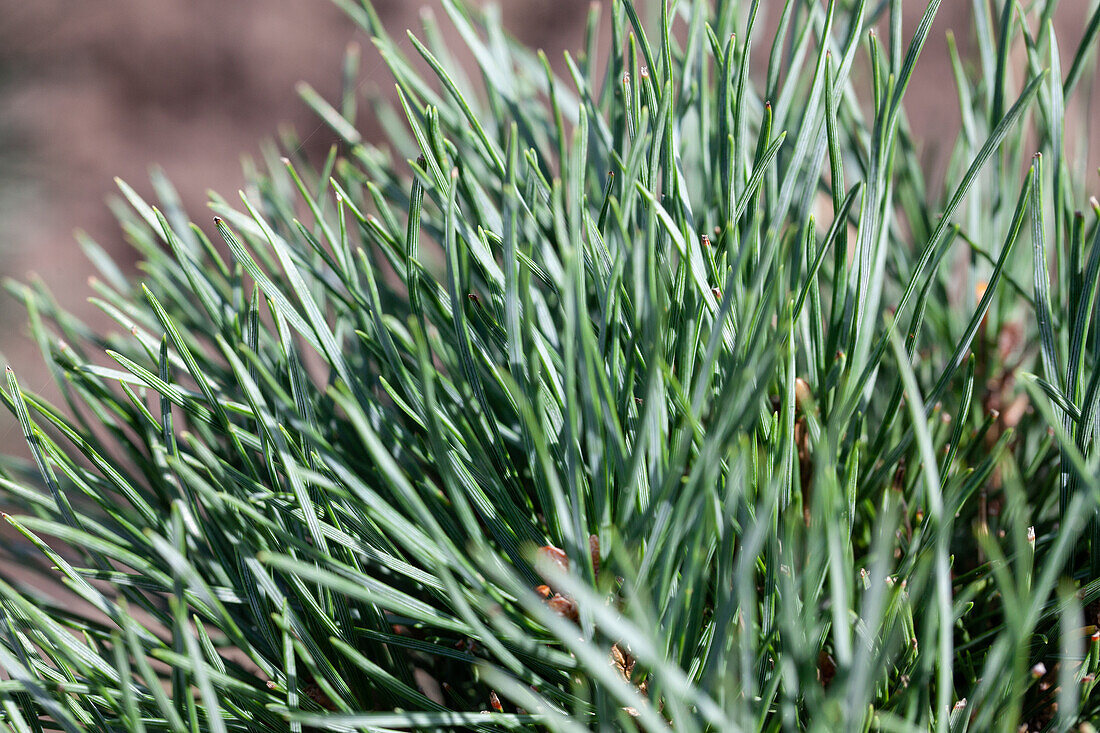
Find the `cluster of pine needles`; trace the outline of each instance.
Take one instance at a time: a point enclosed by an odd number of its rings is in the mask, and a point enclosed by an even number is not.
[[[0,475],[0,502],[14,536],[2,562],[41,582],[0,579],[0,722],[10,731],[600,730],[751,731],[1083,730],[1100,712],[1100,558],[1099,227],[1081,115],[1092,88],[1100,14],[1094,1],[1079,39],[1055,38],[1056,0],[974,0],[967,56],[948,43],[959,120],[943,115],[935,143],[951,153],[933,181],[922,161],[930,143],[911,129],[903,102],[940,2],[931,1],[911,36],[903,32],[901,0],[696,0],[593,3],[581,52],[554,61],[511,40],[494,10],[441,0],[448,32],[428,12],[418,33],[394,38],[367,1],[339,0],[374,42],[397,85],[393,103],[372,99],[383,141],[360,135],[359,52],[349,49],[342,98],[328,101],[304,85],[300,94],[341,141],[326,158],[308,161],[290,134],[250,164],[239,200],[210,195],[213,215],[192,223],[168,181],[154,174],[155,206],[122,182],[116,215],[141,264],[136,278],[87,237],[80,242],[98,271],[93,302],[119,326],[103,334],[61,309],[43,286],[12,284],[59,390],[58,405],[25,390],[10,369],[2,399],[20,422],[33,460],[8,458]]]

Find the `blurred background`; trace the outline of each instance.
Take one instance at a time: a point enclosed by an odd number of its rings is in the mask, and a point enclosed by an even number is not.
[[[79,227],[124,261],[128,252],[104,200],[118,191],[112,179],[117,175],[148,196],[148,168],[160,165],[178,189],[193,219],[206,225],[205,192],[211,188],[231,198],[242,182],[241,157],[258,151],[260,141],[274,137],[280,126],[291,125],[314,151],[325,151],[334,138],[296,96],[295,83],[303,79],[331,99],[339,90],[342,57],[348,42],[357,39],[363,46],[364,94],[389,93],[393,88],[380,59],[361,32],[328,0],[105,0],[99,3],[70,0],[0,0],[0,223],[0,275],[20,279],[41,276],[65,306],[88,316],[88,266],[72,234]],[[588,0],[507,0],[503,9],[506,22],[520,36],[560,57],[561,49],[579,42]],[[0,351],[34,390],[47,386],[37,351],[26,336],[24,309],[6,293],[0,296]],[[395,37],[404,39],[403,29],[418,26],[422,2],[383,0],[374,3]]]
[[[0,0],[0,255],[0,274],[24,280],[36,274],[46,281],[64,305],[86,316],[89,267],[71,235],[79,227],[124,260],[127,251],[104,201],[115,192],[113,176],[123,177],[143,194],[149,194],[148,169],[159,164],[179,190],[192,217],[206,225],[205,192],[212,188],[230,197],[242,183],[240,156],[257,153],[259,141],[273,137],[281,124],[293,125],[313,150],[325,150],[333,139],[297,97],[293,85],[303,79],[329,98],[336,98],[344,49],[352,38],[363,42],[364,95],[393,90],[384,66],[362,35],[329,0]],[[942,4],[907,100],[907,111],[932,169],[959,124],[944,35],[953,28],[964,55],[970,47],[970,2],[951,0]],[[562,49],[579,49],[589,0],[501,0],[505,23],[513,34],[560,60]],[[25,313],[9,295],[0,296],[0,351],[21,375],[25,389],[46,390],[48,379],[24,329]],[[1094,0],[1062,0],[1056,19],[1067,66]],[[439,7],[429,0],[376,0],[375,5],[396,38],[419,23],[417,15],[424,6]],[[926,2],[906,0],[907,35],[919,19]],[[763,2],[766,23],[772,25],[783,3]],[[1091,151],[1100,148],[1095,129]],[[1090,171],[1100,162],[1092,151]]]

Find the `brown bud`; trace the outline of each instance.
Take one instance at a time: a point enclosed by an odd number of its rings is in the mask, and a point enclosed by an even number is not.
[[[552,545],[547,545],[539,548],[537,552],[539,560],[544,563],[551,564],[564,573],[568,573],[570,567],[570,563],[568,557],[564,551]]]
[[[801,378],[796,378],[795,383],[795,399],[797,408],[801,410],[805,410],[812,399],[812,392],[807,382]]]
[[[563,617],[573,621],[577,621],[579,617],[576,603],[573,599],[556,593],[547,603],[554,612]]]
[[[597,535],[594,534],[589,536],[589,547],[594,576],[598,577],[600,569],[600,548],[599,539]]]

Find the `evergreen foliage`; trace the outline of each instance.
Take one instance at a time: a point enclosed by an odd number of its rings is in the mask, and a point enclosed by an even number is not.
[[[189,221],[168,181],[155,176],[156,207],[122,183],[121,227],[143,262],[131,279],[91,240],[82,244],[100,273],[94,302],[121,327],[102,335],[61,310],[43,287],[14,285],[65,405],[23,391],[10,369],[3,399],[20,421],[36,465],[9,460],[0,482],[7,522],[26,538],[13,559],[81,601],[0,579],[0,720],[11,731],[513,730],[860,731],[1066,730],[1100,714],[1094,676],[1100,667],[1097,415],[1100,357],[1095,298],[1100,262],[1099,205],[1084,213],[1086,170],[1065,109],[1091,85],[1100,11],[1061,53],[1051,22],[1057,3],[974,2],[975,58],[951,57],[962,122],[943,180],[927,181],[902,101],[940,2],[933,0],[911,38],[902,33],[902,0],[786,0],[774,39],[763,37],[760,0],[681,0],[642,15],[626,0],[592,5],[585,52],[565,58],[566,75],[504,33],[494,12],[442,0],[463,49],[447,48],[431,14],[410,45],[389,35],[370,5],[340,0],[379,48],[397,84],[399,106],[377,105],[387,140],[373,145],[356,132],[357,55],[349,52],[345,95],[331,104],[307,87],[301,95],[344,142],[323,161],[303,161],[293,138],[253,166],[240,199],[211,198],[221,246]]]

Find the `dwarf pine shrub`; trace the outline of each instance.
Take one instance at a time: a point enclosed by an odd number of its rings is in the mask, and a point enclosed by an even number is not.
[[[430,14],[421,35],[395,41],[368,3],[341,2],[374,40],[397,84],[397,105],[376,105],[386,138],[376,145],[357,133],[354,51],[342,100],[301,93],[343,142],[323,161],[304,161],[293,138],[252,166],[240,199],[211,198],[215,227],[192,225],[168,182],[155,175],[156,207],[122,183],[121,229],[142,260],[138,277],[127,277],[92,240],[82,244],[99,272],[93,300],[120,328],[100,334],[59,308],[43,288],[14,285],[65,405],[23,391],[10,369],[3,400],[19,419],[35,465],[9,459],[0,482],[7,522],[26,539],[7,555],[43,583],[0,582],[0,721],[11,731],[591,730],[766,731],[1068,730],[1100,714],[1095,675],[1100,666],[1097,418],[1100,354],[1095,295],[1100,272],[1099,204],[1088,205],[1079,125],[1065,111],[1090,88],[1100,11],[1094,9],[1080,39],[1057,40],[1051,26],[1057,3],[974,2],[974,58],[950,57],[961,127],[943,178],[929,181],[902,102],[940,2],[932,0],[911,38],[902,33],[902,1],[779,2],[776,37],[762,37],[762,2],[681,0],[642,14],[627,0],[592,5],[584,53],[564,57],[565,73],[505,35],[494,12],[442,0],[463,49],[448,48]]]

